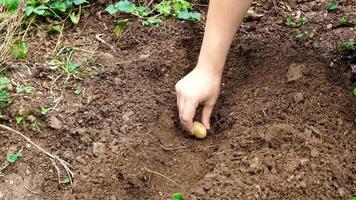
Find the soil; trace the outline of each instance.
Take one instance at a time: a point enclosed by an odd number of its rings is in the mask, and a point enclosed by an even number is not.
[[[349,13],[351,18],[356,21],[356,1],[339,1],[344,6],[332,13],[325,12],[325,1],[301,1],[277,2],[276,8],[271,1],[255,2],[252,7],[255,12],[264,15],[259,19],[245,20],[233,43],[224,71],[221,94],[212,117],[212,129],[204,141],[189,137],[182,131],[177,114],[174,84],[193,68],[197,59],[204,31],[204,19],[199,22],[185,22],[172,19],[165,20],[160,28],[143,26],[136,18],[120,15],[119,18],[130,17],[130,22],[118,39],[113,34],[113,17],[96,12],[104,9],[103,5],[94,6],[85,12],[78,27],[70,27],[62,35],[45,33],[40,30],[31,30],[28,36],[32,50],[28,60],[10,63],[11,78],[21,83],[31,84],[37,89],[33,95],[15,96],[5,111],[5,124],[24,133],[43,148],[69,162],[75,174],[73,185],[58,185],[57,172],[52,163],[45,155],[19,137],[6,131],[0,131],[0,159],[5,161],[7,152],[23,149],[23,157],[14,164],[6,168],[0,178],[0,199],[36,199],[108,199],[112,200],[153,199],[169,199],[174,192],[182,192],[187,199],[347,199],[356,194],[356,99],[350,92],[356,85],[350,81],[351,73],[350,64],[355,64],[355,55],[339,51],[337,47],[341,41],[356,39],[356,28],[346,27],[327,28],[327,24],[335,24],[343,13]],[[73,62],[79,63],[81,71],[68,79],[58,70],[51,70],[52,52],[67,51],[64,47],[75,47]],[[299,42],[295,40],[296,29],[284,26],[285,15],[301,10],[309,19],[309,23],[300,28],[304,31],[317,31],[312,39]],[[42,129],[40,133],[30,125],[16,125],[12,119],[24,110],[38,121]],[[41,106],[56,107],[53,111],[44,116],[39,112]],[[73,94],[73,88],[84,88],[80,95]],[[206,5],[196,7],[205,15]],[[61,180],[66,176],[61,168]]]

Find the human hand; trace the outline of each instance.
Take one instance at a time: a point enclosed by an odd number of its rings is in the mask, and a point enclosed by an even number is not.
[[[184,129],[188,131],[191,135],[193,131],[193,119],[197,108],[199,104],[203,106],[202,117],[202,122],[208,130],[210,127],[210,117],[219,94],[220,90],[221,77],[221,73],[215,71],[208,67],[198,66],[177,83],[175,87],[176,91],[177,99],[177,104],[179,112],[180,121]]]

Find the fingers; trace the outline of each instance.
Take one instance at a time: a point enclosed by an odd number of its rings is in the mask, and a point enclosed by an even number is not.
[[[212,105],[205,105],[202,112],[202,122],[208,130],[209,128],[210,130],[210,119],[214,106]]]
[[[184,105],[183,109],[180,109],[180,119],[181,123],[185,130],[186,130],[191,133],[193,133],[193,120],[196,110],[196,109],[199,104],[199,102],[198,102],[193,99],[185,98],[184,101]]]

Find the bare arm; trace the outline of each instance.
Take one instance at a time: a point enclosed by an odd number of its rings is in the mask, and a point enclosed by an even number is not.
[[[246,12],[252,0],[211,0],[209,6],[207,22],[202,45],[197,65],[194,70],[187,75],[176,84],[177,104],[179,111],[180,120],[184,128],[191,133],[194,115],[199,104],[203,106],[202,121],[205,126],[209,129],[210,127],[210,117],[219,94],[222,72],[229,49],[234,36],[241,23]]]

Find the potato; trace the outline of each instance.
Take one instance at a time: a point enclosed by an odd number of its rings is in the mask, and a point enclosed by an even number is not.
[[[206,128],[202,123],[198,122],[194,122],[193,125],[193,133],[197,138],[202,139],[206,137],[207,136],[207,132]]]

